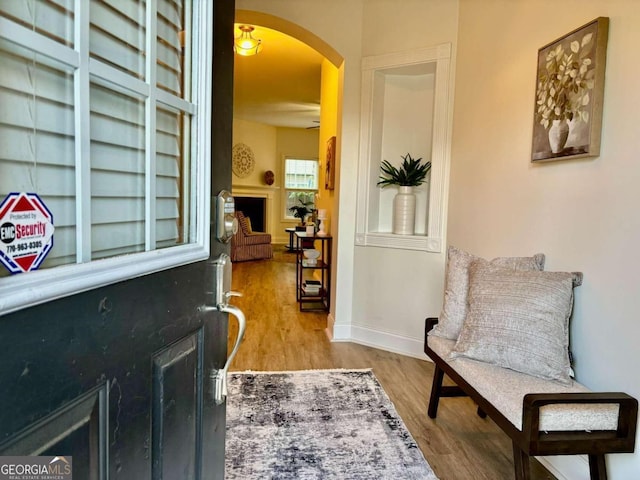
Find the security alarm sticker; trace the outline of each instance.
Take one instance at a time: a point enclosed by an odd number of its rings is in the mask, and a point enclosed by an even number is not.
[[[53,246],[53,239],[54,227],[52,214],[37,194],[33,193],[14,193],[7,195],[0,205],[0,262],[12,273],[21,273],[38,269]]]

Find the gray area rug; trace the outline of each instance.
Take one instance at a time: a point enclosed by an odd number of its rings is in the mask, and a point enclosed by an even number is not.
[[[387,479],[401,480],[418,479],[438,480],[371,370],[316,370],[293,372],[254,372],[229,374],[227,411],[226,479],[338,479],[342,480]]]

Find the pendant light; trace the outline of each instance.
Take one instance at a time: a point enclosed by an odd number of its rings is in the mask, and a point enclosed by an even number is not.
[[[242,33],[237,37],[235,38],[234,47],[234,51],[238,54],[244,56],[251,56],[259,53],[261,45],[261,40],[253,37],[252,34],[254,27],[249,25],[240,25],[239,28]]]

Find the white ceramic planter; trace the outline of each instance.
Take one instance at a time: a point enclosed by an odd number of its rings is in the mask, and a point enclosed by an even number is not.
[[[398,194],[394,197],[393,206],[393,233],[403,235],[413,235],[415,232],[415,217],[416,197],[411,186],[400,186]]]

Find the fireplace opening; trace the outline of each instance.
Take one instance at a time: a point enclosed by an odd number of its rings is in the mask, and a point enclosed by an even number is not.
[[[236,211],[240,211],[243,212],[244,216],[250,219],[251,223],[251,227],[253,231],[266,232],[266,209],[265,211],[266,202],[266,198],[250,197],[234,197]]]

